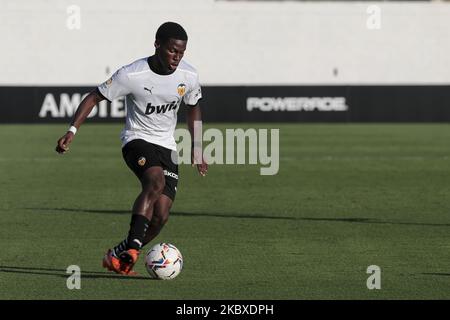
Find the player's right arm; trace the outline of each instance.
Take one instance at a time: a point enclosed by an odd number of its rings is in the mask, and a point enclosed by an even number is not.
[[[75,127],[78,130],[82,123],[83,123],[94,107],[96,105],[100,102],[105,99],[100,93],[97,89],[89,93],[82,101],[78,107],[71,123],[71,126]],[[69,148],[69,145],[72,141],[74,137],[74,133],[71,131],[67,131],[57,142],[56,151],[61,154],[67,152]]]
[[[101,101],[106,99],[111,102],[112,100],[130,93],[130,91],[127,84],[128,80],[125,67],[122,67],[113,74],[112,77],[103,83],[85,97],[78,107],[71,124],[77,131],[85,120],[96,104],[97,104]],[[56,151],[61,154],[67,152],[69,144],[71,143],[74,137],[74,132],[68,131],[57,141]]]

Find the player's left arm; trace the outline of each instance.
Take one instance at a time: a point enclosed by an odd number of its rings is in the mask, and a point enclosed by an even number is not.
[[[191,137],[192,144],[191,145],[191,161],[192,165],[197,164],[197,168],[201,176],[206,176],[208,169],[208,165],[203,157],[203,151],[199,145],[195,145],[194,134],[194,122],[202,122],[200,105],[197,101],[197,104],[193,106],[189,106],[187,112],[187,123],[188,127]]]

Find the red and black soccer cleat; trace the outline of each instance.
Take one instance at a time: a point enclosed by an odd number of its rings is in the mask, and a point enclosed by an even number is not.
[[[136,272],[132,270],[139,257],[139,251],[134,249],[129,249],[125,251],[124,251],[119,254],[119,259],[121,263],[121,271],[125,273],[123,274],[130,275],[137,275],[137,273]]]
[[[139,252],[138,250],[130,249],[126,251],[121,252],[117,258],[114,254],[110,248],[105,255],[103,259],[103,267],[109,270],[118,274],[127,275],[136,275],[138,274],[134,271],[132,269],[137,261],[138,260]]]

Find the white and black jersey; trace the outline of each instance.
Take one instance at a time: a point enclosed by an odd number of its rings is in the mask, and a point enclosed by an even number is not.
[[[183,99],[185,105],[195,106],[202,97],[197,71],[189,64],[182,60],[175,71],[168,75],[161,75],[154,72],[150,69],[147,56],[117,70],[112,77],[98,87],[99,92],[110,101],[125,95],[126,117],[126,124],[121,134],[122,146],[135,139],[142,139],[149,142],[176,151],[176,143],[174,137],[174,132],[177,121],[177,113]]]

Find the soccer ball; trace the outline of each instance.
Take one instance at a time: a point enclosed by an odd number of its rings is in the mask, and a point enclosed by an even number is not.
[[[148,252],[145,258],[145,265],[148,272],[151,278],[165,280],[173,279],[181,272],[183,265],[183,258],[180,252],[174,245],[167,243],[159,243],[152,247]]]

